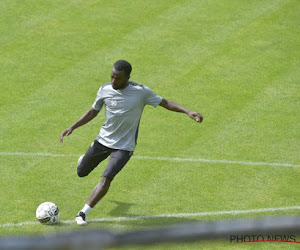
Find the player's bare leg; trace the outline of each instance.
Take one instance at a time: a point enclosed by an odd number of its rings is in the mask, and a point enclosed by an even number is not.
[[[87,223],[85,220],[86,216],[99,201],[105,196],[108,191],[110,186],[111,180],[105,177],[102,177],[100,181],[96,187],[94,189],[88,201],[85,205],[83,209],[80,211],[76,217],[76,221],[78,225],[83,226],[87,225]]]
[[[111,180],[105,177],[102,177],[99,183],[95,188],[92,193],[92,194],[89,199],[87,203],[92,209],[104,196],[105,196],[108,191],[110,186]]]

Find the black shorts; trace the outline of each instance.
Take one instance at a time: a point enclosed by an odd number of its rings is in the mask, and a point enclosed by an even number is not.
[[[102,175],[102,176],[107,178],[113,180],[116,175],[126,164],[129,160],[133,153],[132,151],[128,151],[109,148],[101,144],[96,140],[95,140],[85,154],[82,159],[78,166],[77,171],[78,175],[81,177],[87,176],[94,168],[98,166],[98,164],[104,160],[110,155],[110,158],[108,163]]]

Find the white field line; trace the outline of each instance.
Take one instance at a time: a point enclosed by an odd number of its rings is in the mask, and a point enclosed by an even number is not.
[[[34,157],[38,156],[49,157],[80,157],[80,155],[66,154],[60,154],[44,153],[40,152],[34,153],[16,152],[0,152],[0,155],[3,156],[30,156]]]
[[[169,218],[177,218],[194,217],[207,216],[230,215],[256,213],[271,212],[293,210],[300,210],[300,206],[294,206],[290,207],[267,208],[258,209],[244,210],[221,211],[209,212],[188,213],[170,214],[150,215],[134,216],[130,216],[110,218],[102,218],[86,220],[89,222],[106,222],[121,221],[142,220],[146,219]],[[38,222],[23,222],[19,223],[10,223],[0,224],[0,228],[15,227],[25,226],[32,225],[36,225],[41,224]],[[60,223],[65,224],[70,224],[75,223],[75,220],[65,220],[60,222]]]
[[[212,159],[190,158],[181,158],[163,157],[159,157],[139,156],[133,156],[132,159],[145,160],[159,160],[166,161],[187,162],[201,162],[210,163],[231,164],[247,165],[268,166],[289,167],[296,168],[300,168],[300,165],[296,165],[288,163],[277,163],[263,162],[241,161],[224,160]],[[81,155],[67,154],[62,154],[42,153],[38,153],[40,152],[35,153],[13,152],[0,152],[0,156],[30,156],[37,157],[35,156],[48,157],[78,157]]]
[[[138,159],[160,160],[170,161],[185,162],[197,162],[216,163],[231,164],[250,165],[260,165],[275,166],[288,167],[292,167],[299,168],[300,166],[300,165],[296,165],[288,163],[277,163],[261,162],[241,161],[223,160],[211,159],[183,158],[160,157],[158,157],[138,156],[134,156],[133,158]]]

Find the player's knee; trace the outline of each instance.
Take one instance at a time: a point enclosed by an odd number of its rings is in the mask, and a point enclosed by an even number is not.
[[[77,164],[78,162],[77,166],[79,166],[81,163],[84,156],[85,155],[81,155],[79,158]]]
[[[77,169],[77,175],[80,177],[84,177],[88,175],[90,173],[88,173],[81,168],[79,166]]]
[[[84,156],[83,154],[82,156],[80,156],[78,160],[77,171],[77,175],[80,177],[84,177],[88,175],[91,171],[89,166],[84,162],[82,160]]]

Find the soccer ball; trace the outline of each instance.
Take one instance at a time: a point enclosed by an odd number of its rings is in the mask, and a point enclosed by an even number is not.
[[[40,223],[45,224],[55,224],[59,219],[60,214],[59,211],[58,207],[52,202],[45,202],[41,204],[40,204],[37,209],[36,212],[36,217],[39,221]]]

